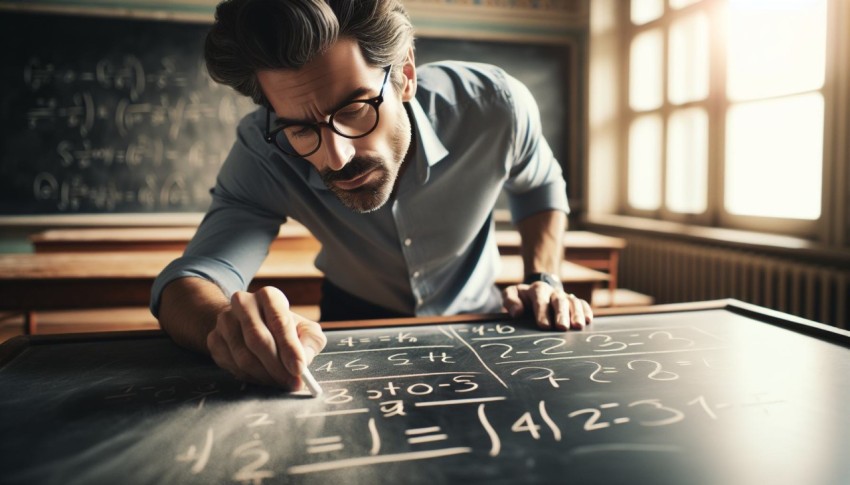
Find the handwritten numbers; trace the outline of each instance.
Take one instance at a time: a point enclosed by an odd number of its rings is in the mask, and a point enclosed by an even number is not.
[[[406,352],[402,353],[399,353],[391,355],[387,359],[392,362],[394,362],[393,366],[399,366],[412,365],[409,359],[405,358],[407,354]]]
[[[501,353],[499,358],[506,359],[511,358],[510,354],[514,347],[508,344],[498,343],[488,343],[481,345],[481,349],[482,348],[497,346],[503,347],[508,349]]]
[[[717,420],[717,415],[713,411],[706,401],[704,396],[699,396],[686,404],[691,405],[699,405],[708,415],[712,420]]]
[[[597,334],[589,336],[584,340],[589,343],[595,340],[602,340],[602,343],[597,346],[600,348],[593,350],[596,352],[617,352],[625,350],[629,346],[625,343],[613,340],[611,336],[604,334]]]
[[[570,350],[555,352],[551,351],[557,348],[566,345],[566,340],[562,338],[549,337],[545,337],[533,341],[533,345],[537,345],[542,342],[557,342],[557,344],[547,347],[540,352],[544,355],[560,355],[574,353]]]
[[[367,369],[369,366],[365,364],[355,364],[362,359],[359,358],[351,361],[345,364],[345,367],[354,371],[358,371]]]
[[[526,412],[511,426],[511,431],[516,432],[528,432],[535,440],[539,440],[540,436],[539,432],[540,426],[534,423],[533,419],[531,416],[530,412]]]
[[[695,342],[689,339],[677,337],[675,337],[668,331],[658,331],[651,333],[648,337],[651,341],[657,337],[661,338],[658,340],[666,340],[671,342],[675,341],[684,342],[684,348],[694,347]]]
[[[447,363],[451,364],[456,363],[452,360],[452,356],[446,354],[446,352],[441,352],[438,356],[432,350],[427,356],[421,357],[424,359],[433,362],[439,361],[443,363]]]
[[[661,364],[655,361],[641,359],[628,362],[627,367],[632,370],[634,370],[638,367],[638,363],[644,363],[649,364],[649,366],[652,370],[647,377],[652,380],[665,381],[675,380],[679,379],[679,375],[673,372],[663,370]]]
[[[515,375],[522,371],[531,370],[541,370],[546,371],[544,375],[533,377],[529,377],[530,380],[541,380],[545,379],[549,381],[551,385],[555,388],[559,388],[561,386],[557,383],[560,381],[566,381],[570,378],[558,378],[554,377],[554,371],[550,369],[542,367],[531,366],[529,367],[522,367],[515,370],[510,375]]]
[[[684,419],[684,413],[675,409],[663,406],[658,399],[647,399],[649,400],[644,400],[633,402],[628,405],[630,407],[645,405],[666,413],[671,415],[667,418],[650,421],[642,421],[638,423],[645,426],[662,426],[676,423]]]
[[[469,332],[484,336],[486,332],[493,332],[500,335],[506,335],[514,333],[516,329],[513,326],[504,324],[496,324],[495,326],[491,326],[479,325],[471,328]]]
[[[404,402],[401,400],[393,400],[380,403],[380,410],[383,414],[383,417],[388,418],[394,416],[405,416],[406,414],[404,410]]]
[[[176,461],[181,462],[194,462],[190,472],[193,474],[198,474],[204,469],[208,462],[213,443],[213,429],[208,427],[205,440],[199,452],[195,445],[191,445],[186,452],[186,453],[176,456]]]
[[[351,402],[354,398],[348,393],[348,389],[341,388],[327,391],[327,397],[323,400],[327,404],[343,404]]]
[[[253,421],[246,426],[250,428],[252,427],[265,426],[274,424],[274,421],[270,419],[268,413],[255,413],[246,415],[246,419],[252,419]]]
[[[596,408],[587,408],[574,411],[568,414],[568,417],[572,418],[584,414],[590,414],[590,416],[584,424],[584,430],[589,431],[606,428],[610,426],[610,423],[606,422],[598,422],[598,421],[602,414],[600,410]]]
[[[233,476],[233,480],[243,483],[249,483],[253,485],[261,485],[263,480],[274,477],[274,473],[270,470],[260,470],[269,461],[270,455],[262,446],[261,440],[252,440],[236,448],[232,454],[235,458],[247,458],[251,461],[238,470]]]
[[[475,376],[472,375],[459,375],[452,378],[453,382],[466,385],[467,387],[463,389],[455,389],[455,392],[461,393],[466,392],[470,392],[475,390],[479,387],[478,384],[470,380]]]

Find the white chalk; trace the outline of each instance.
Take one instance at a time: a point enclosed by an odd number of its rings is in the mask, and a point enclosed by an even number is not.
[[[301,378],[304,382],[309,390],[312,396],[315,397],[323,393],[322,389],[311,373],[306,366],[301,374]]]

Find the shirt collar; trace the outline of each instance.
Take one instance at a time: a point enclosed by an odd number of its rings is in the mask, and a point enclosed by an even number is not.
[[[417,134],[416,141],[417,145],[416,158],[416,169],[420,184],[424,184],[428,181],[430,172],[430,167],[441,161],[448,155],[448,151],[442,143],[435,132],[431,122],[416,98],[413,98],[408,104],[410,113],[412,113],[412,119],[413,128]]]
[[[413,98],[408,104],[408,113],[412,114],[411,127],[416,133],[416,153],[413,161],[419,182],[424,185],[429,179],[430,167],[442,160],[448,155],[448,151],[439,139],[435,132],[430,120],[417,100]],[[315,167],[308,163],[309,167],[308,183],[314,188],[328,190]]]

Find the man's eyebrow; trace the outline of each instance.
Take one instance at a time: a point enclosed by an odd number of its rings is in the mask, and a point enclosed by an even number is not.
[[[347,104],[353,101],[360,99],[368,93],[370,89],[363,87],[359,87],[354,90],[347,96],[329,110],[329,113],[333,113],[340,109]],[[277,117],[273,124],[277,126],[295,124],[306,124],[308,125],[316,123],[314,120],[298,119],[294,119],[281,117]]]

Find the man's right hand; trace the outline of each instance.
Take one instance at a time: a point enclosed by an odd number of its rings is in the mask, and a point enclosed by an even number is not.
[[[327,341],[318,323],[306,319],[290,311],[289,302],[283,293],[275,287],[265,287],[253,293],[245,292],[234,292],[229,306],[218,314],[216,325],[206,338],[206,345],[215,363],[239,379],[245,381],[297,390],[303,386],[300,376],[302,371],[324,347]]]

